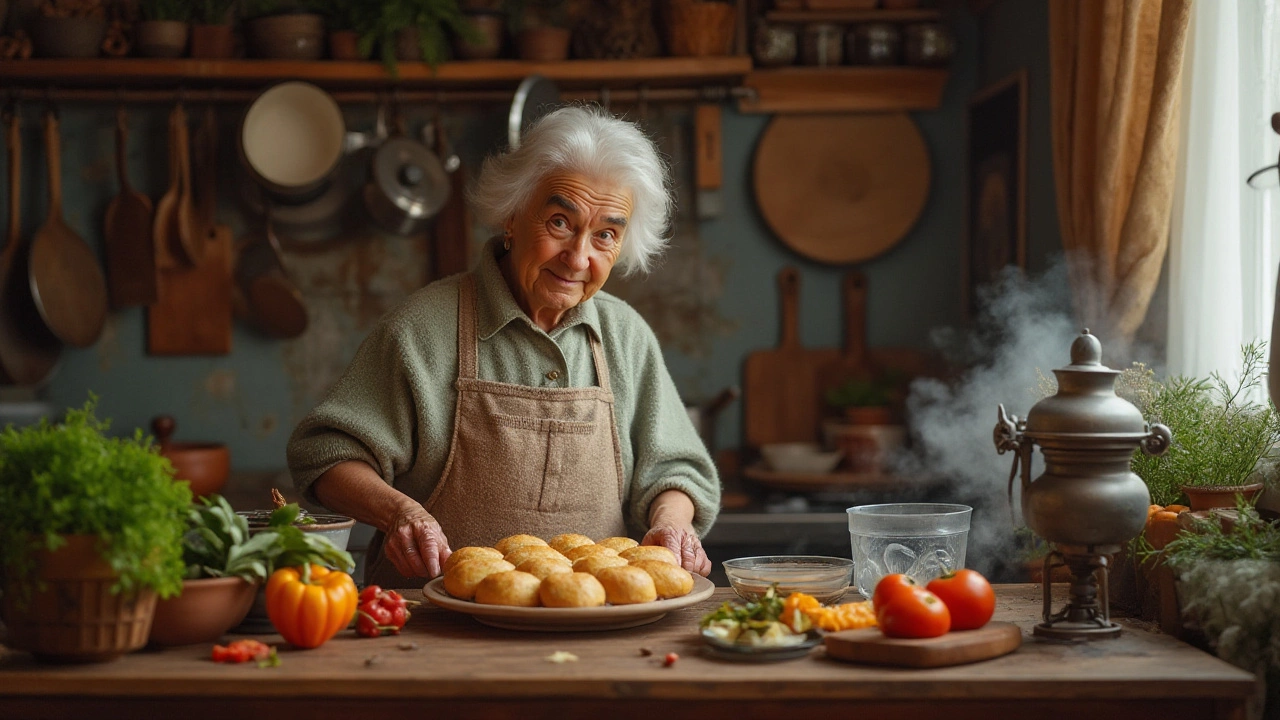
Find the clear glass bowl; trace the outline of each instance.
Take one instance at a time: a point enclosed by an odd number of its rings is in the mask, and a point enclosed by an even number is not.
[[[845,595],[852,581],[853,561],[845,558],[821,556],[758,556],[732,559],[722,563],[731,586],[740,597],[749,601],[757,599],[775,582],[778,586],[778,593],[783,597],[793,592],[801,592],[814,596],[820,603],[827,604],[835,602]]]
[[[922,586],[948,571],[964,568],[972,508],[964,505],[936,503],[894,503],[853,507],[847,509],[852,555],[856,567],[855,584],[864,597],[871,597],[876,585],[885,574],[906,573]]]

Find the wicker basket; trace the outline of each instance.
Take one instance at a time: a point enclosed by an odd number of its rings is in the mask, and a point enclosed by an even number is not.
[[[727,55],[731,53],[734,39],[735,23],[735,6],[727,2],[702,2],[695,0],[668,0],[666,11],[669,50],[672,55],[698,57]]]
[[[127,594],[111,594],[110,589],[119,576],[96,550],[97,536],[67,535],[67,544],[55,551],[37,553],[36,568],[46,588],[34,592],[27,603],[19,603],[18,593],[5,591],[3,612],[8,634],[6,644],[14,649],[30,651],[37,659],[54,662],[75,663],[108,661],[141,647],[147,642],[156,603],[156,594],[150,590]]]

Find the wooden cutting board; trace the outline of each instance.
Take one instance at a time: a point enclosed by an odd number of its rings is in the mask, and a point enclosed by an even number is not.
[[[798,312],[800,277],[798,270],[788,266],[779,272],[778,281],[781,310],[780,343],[775,349],[750,353],[745,360],[743,394],[746,442],[753,446],[783,442],[819,442],[822,405],[817,382],[819,369],[839,358],[838,350],[834,348],[806,349],[799,343]]]
[[[938,638],[916,639],[886,638],[877,627],[826,634],[824,640],[827,654],[832,658],[862,664],[920,668],[939,667],[972,663],[1005,655],[1018,649],[1022,642],[1022,632],[1018,626],[1008,622],[994,621],[976,630],[950,632]]]

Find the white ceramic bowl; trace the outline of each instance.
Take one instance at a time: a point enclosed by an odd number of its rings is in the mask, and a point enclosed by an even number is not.
[[[788,443],[768,444],[761,446],[761,452],[767,465],[773,470],[779,472],[810,474],[822,474],[831,472],[839,463],[843,455],[843,451],[824,451],[817,443]]]

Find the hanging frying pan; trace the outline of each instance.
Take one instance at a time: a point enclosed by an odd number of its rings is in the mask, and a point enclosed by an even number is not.
[[[777,115],[762,135],[754,158],[753,179],[756,202],[767,224],[784,244],[806,258],[830,264],[847,264],[863,261],[888,251],[906,235],[923,211],[930,185],[930,160],[924,141],[914,121],[905,113],[808,115]]]
[[[508,116],[508,142],[510,151],[519,148],[522,135],[532,124],[545,115],[559,107],[560,103],[560,96],[558,88],[554,82],[540,75],[532,75],[525,78],[517,88]]]

